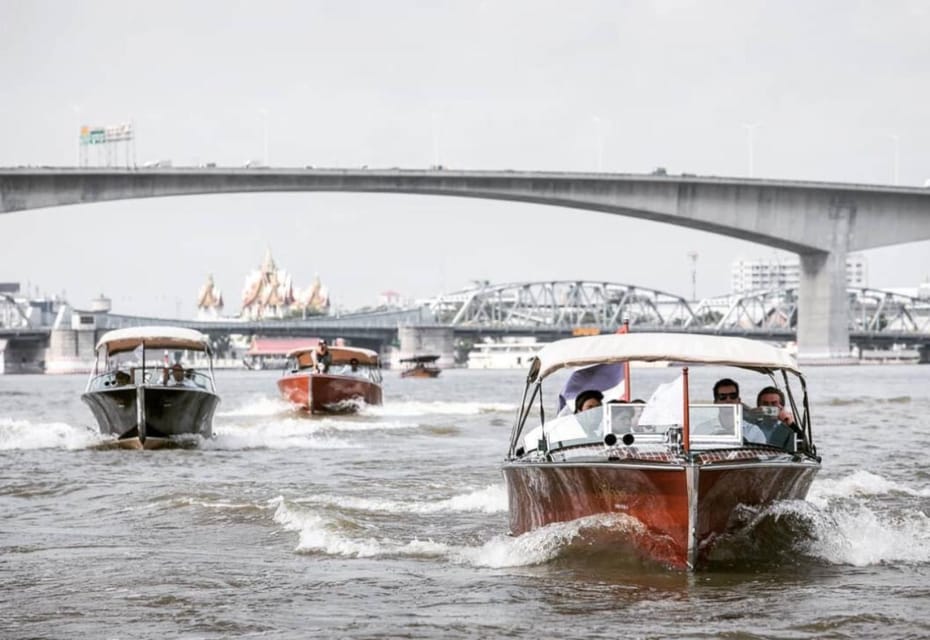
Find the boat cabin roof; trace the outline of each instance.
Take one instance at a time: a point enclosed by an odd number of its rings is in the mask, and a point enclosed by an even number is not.
[[[627,333],[571,338],[557,341],[543,347],[531,362],[529,376],[530,381],[540,380],[562,368],[572,366],[578,367],[604,363],[668,361],[709,364],[740,367],[767,373],[777,370],[785,370],[801,375],[796,360],[787,350],[762,342],[745,338],[679,333]]]
[[[96,347],[98,351],[105,348],[107,355],[131,351],[144,344],[145,348],[158,349],[184,349],[196,351],[211,352],[210,344],[208,336],[196,330],[181,327],[161,326],[145,326],[120,329],[107,332],[99,340]]]
[[[378,353],[372,350],[362,348],[350,347],[330,346],[328,349],[332,356],[331,364],[335,365],[340,364],[350,364],[352,360],[356,360],[360,364],[374,366],[379,365],[379,358]],[[297,359],[299,367],[307,367],[312,365],[312,353],[315,348],[303,348],[296,349],[288,353],[287,357]]]
[[[419,356],[414,356],[407,358],[403,358],[398,361],[401,363],[433,363],[437,361],[440,357],[439,355],[423,355]]]

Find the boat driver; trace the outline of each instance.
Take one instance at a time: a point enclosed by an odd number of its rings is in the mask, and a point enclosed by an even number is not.
[[[714,404],[742,404],[738,382],[728,378],[724,378],[717,381],[713,388]],[[769,444],[765,434],[758,426],[744,419],[742,423],[742,432],[744,443]],[[727,412],[720,415],[722,426],[728,431],[732,431],[732,413]],[[748,409],[744,405],[744,412]]]
[[[184,368],[180,362],[175,362],[171,368],[171,378],[174,385],[181,385],[185,383],[184,374]]]
[[[332,360],[332,355],[328,348],[327,343],[325,339],[320,339],[315,350],[312,353],[314,368],[321,373],[328,373]]]

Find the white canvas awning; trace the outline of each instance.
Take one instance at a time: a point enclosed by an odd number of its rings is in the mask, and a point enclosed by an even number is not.
[[[648,362],[661,361],[710,364],[741,367],[767,372],[774,370],[785,370],[800,374],[795,358],[786,350],[766,343],[745,338],[701,335],[682,333],[626,333],[573,338],[553,342],[540,350],[531,364],[530,380],[541,379],[564,367],[577,367],[595,364],[634,361]]]
[[[210,352],[210,345],[208,336],[198,331],[181,327],[159,326],[148,326],[144,327],[132,327],[110,331],[104,334],[97,343],[97,350],[105,348],[108,355],[123,352],[132,351],[144,343],[146,348],[157,349],[184,349]]]

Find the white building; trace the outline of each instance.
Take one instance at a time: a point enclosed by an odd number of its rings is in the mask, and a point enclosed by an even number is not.
[[[733,263],[731,269],[731,292],[737,294],[760,290],[797,288],[799,284],[800,265],[797,257],[784,260],[738,260]],[[864,256],[857,254],[847,256],[847,287],[867,287],[867,264]]]

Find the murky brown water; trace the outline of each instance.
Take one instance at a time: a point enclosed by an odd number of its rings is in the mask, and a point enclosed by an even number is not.
[[[524,374],[514,371],[447,371],[437,380],[404,380],[387,373],[384,406],[355,417],[297,417],[276,399],[273,372],[219,372],[222,401],[215,424],[216,438],[193,449],[133,453],[101,447],[90,412],[79,400],[84,377],[0,377],[0,638],[32,638],[579,637],[714,637],[725,634],[794,637],[930,637],[930,422],[930,367],[902,366],[809,369],[817,443],[825,462],[806,502],[779,505],[753,522],[745,538],[724,549],[710,569],[693,574],[675,572],[626,557],[598,544],[597,526],[576,522],[508,538],[506,495],[500,469]],[[694,369],[695,384],[713,372]]]

